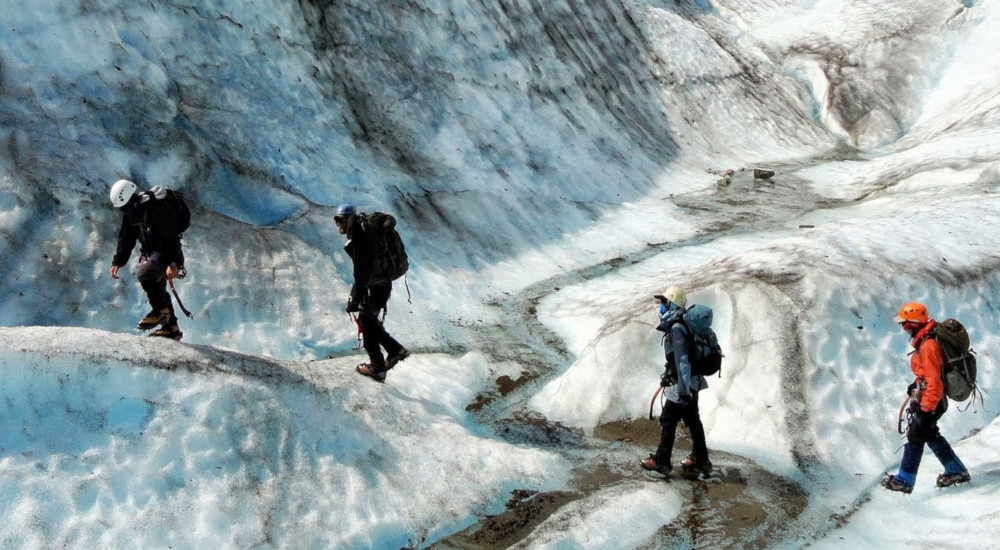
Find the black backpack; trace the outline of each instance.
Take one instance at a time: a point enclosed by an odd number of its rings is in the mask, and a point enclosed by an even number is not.
[[[946,394],[948,398],[959,402],[964,401],[977,392],[977,365],[975,353],[970,347],[970,338],[964,326],[957,319],[949,318],[937,324],[930,335],[937,340],[944,356],[944,364],[942,370],[942,377]]]
[[[151,189],[142,193],[148,200],[154,201],[158,204],[164,206],[169,214],[169,219],[173,226],[169,228],[161,228],[165,231],[169,230],[170,233],[180,236],[190,227],[191,215],[190,211],[181,193],[161,186],[156,186]]]
[[[171,213],[171,217],[174,223],[176,235],[180,235],[190,227],[191,215],[190,211],[181,193],[167,188],[165,196],[161,201]],[[151,197],[155,198],[155,194],[150,193]]]
[[[374,212],[370,214],[359,213],[358,217],[373,246],[373,265],[370,283],[389,282],[404,276],[409,266],[408,259],[402,239],[396,229],[396,220],[392,215],[380,212]]]

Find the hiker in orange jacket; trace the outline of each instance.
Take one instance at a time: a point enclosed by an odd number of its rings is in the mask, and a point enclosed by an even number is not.
[[[907,430],[907,441],[898,473],[894,475],[887,474],[881,482],[884,488],[911,494],[926,443],[946,470],[937,477],[937,487],[944,487],[969,481],[970,475],[945,438],[940,434],[937,423],[948,407],[942,376],[944,356],[940,345],[933,335],[937,322],[929,317],[926,307],[916,301],[903,305],[894,319],[910,336],[915,351],[911,356],[910,367],[916,378],[908,388],[911,401],[908,413],[910,420]]]

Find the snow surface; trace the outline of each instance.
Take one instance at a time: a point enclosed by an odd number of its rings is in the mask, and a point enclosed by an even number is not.
[[[426,548],[500,510],[513,490],[561,491],[572,485],[573,467],[608,445],[589,437],[602,424],[643,418],[663,362],[651,295],[675,283],[712,308],[727,362],[700,402],[710,447],[789,479],[806,491],[806,507],[770,548],[999,548],[1000,441],[996,319],[1000,289],[1000,57],[995,55],[1000,9],[998,2],[761,0],[489,3],[419,0],[376,5],[363,0],[332,3],[39,1],[26,4],[0,0],[0,254],[4,267],[0,297],[0,548]],[[887,493],[876,482],[899,464],[896,412],[909,381],[907,337],[890,321],[900,304],[923,300],[936,318],[961,318],[979,355],[984,404],[961,413],[954,404],[940,426],[972,473],[973,483],[944,491],[934,488],[937,461],[927,452],[912,496]],[[190,276],[177,287],[195,317],[181,320],[184,343],[155,341],[128,333],[147,307],[134,277],[107,278],[119,216],[107,203],[107,187],[119,177],[181,189],[194,206],[194,222],[184,239]],[[330,208],[344,202],[396,213],[413,262],[406,288],[397,283],[386,326],[415,353],[381,385],[354,375],[356,327],[342,311],[351,271]],[[662,527],[680,514],[689,495],[670,485],[623,479],[558,508],[517,544],[522,548],[647,548],[662,545]],[[525,375],[534,377],[508,395],[498,382]],[[549,434],[582,434],[584,445],[544,439]],[[753,167],[774,168],[773,180],[754,181]],[[545,417],[539,433],[518,423]]]
[[[2,329],[4,371],[2,492],[6,519],[0,533],[4,547],[154,548],[161,547],[249,547],[267,542],[282,547],[400,547],[421,536],[458,529],[469,521],[467,509],[482,508],[511,485],[543,488],[558,484],[566,461],[551,453],[505,443],[478,433],[463,407],[494,370],[476,353],[454,358],[431,355],[416,357],[385,387],[348,375],[354,364],[344,359],[289,364],[191,346],[85,329],[28,327]]]

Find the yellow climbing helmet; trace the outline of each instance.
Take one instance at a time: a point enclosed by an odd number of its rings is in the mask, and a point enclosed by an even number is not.
[[[687,300],[685,292],[680,288],[676,286],[671,286],[661,294],[655,294],[654,297],[662,302],[664,300],[668,300],[677,306],[682,308],[686,306]]]

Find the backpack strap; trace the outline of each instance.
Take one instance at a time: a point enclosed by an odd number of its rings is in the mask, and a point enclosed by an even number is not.
[[[683,309],[683,313],[679,317],[678,322],[680,322],[687,332],[687,338],[689,346],[689,353],[693,350],[696,343],[696,335],[694,329],[687,320],[687,313],[697,305],[693,304]]]

